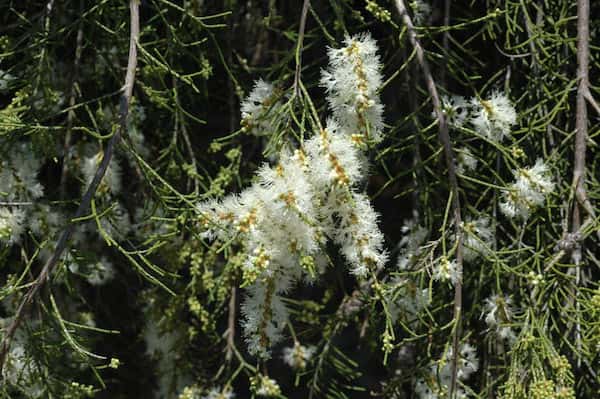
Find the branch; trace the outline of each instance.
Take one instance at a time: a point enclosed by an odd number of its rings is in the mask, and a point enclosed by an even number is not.
[[[576,130],[573,179],[572,187],[576,200],[573,205],[571,231],[575,233],[581,226],[581,213],[589,203],[585,187],[586,165],[587,123],[587,102],[586,95],[589,91],[589,15],[590,11],[589,0],[577,0],[577,72],[578,86],[576,104],[576,119],[575,126]],[[575,283],[578,287],[581,282],[581,273],[580,264],[582,257],[581,243],[578,243],[571,255],[576,267],[576,275]],[[578,311],[575,335],[576,347],[581,348],[581,328]],[[576,295],[574,299],[577,312],[580,305]],[[581,357],[577,354],[577,366],[580,367]],[[593,209],[590,205],[588,209]]]
[[[120,106],[120,122],[119,127],[108,143],[102,159],[91,182],[80,203],[73,218],[74,219],[82,217],[88,210],[91,201],[110,163],[114,150],[115,145],[119,142],[122,134],[126,132],[128,111],[135,79],[137,60],[137,43],[139,36],[139,0],[130,0],[130,42],[128,62],[124,87],[123,85]],[[31,303],[48,279],[67,247],[75,227],[75,223],[70,223],[63,231],[57,243],[55,251],[43,267],[39,274],[31,284],[29,289],[20,303],[14,316],[4,335],[0,347],[0,374],[1,374],[12,339],[22,320],[26,309]]]
[[[296,51],[296,66],[294,78],[294,95],[298,96],[300,93],[300,84],[301,67],[304,36],[308,10],[310,5],[310,0],[304,0],[301,16],[299,29],[297,46]]]
[[[458,273],[462,276],[462,266],[463,260],[461,224],[462,220],[458,186],[453,152],[447,122],[441,104],[437,89],[422,47],[417,37],[414,27],[403,0],[395,0],[396,7],[407,29],[409,39],[416,52],[417,61],[423,73],[428,91],[432,101],[435,114],[438,121],[438,136],[443,148],[448,172],[456,232],[457,246],[456,257]],[[453,354],[451,361],[451,374],[450,399],[454,398],[457,385],[457,372],[459,345],[462,305],[462,277],[455,285],[454,308],[454,319],[453,340],[452,344]]]

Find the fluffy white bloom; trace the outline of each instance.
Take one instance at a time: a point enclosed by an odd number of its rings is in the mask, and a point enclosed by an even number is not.
[[[36,204],[34,211],[31,213],[28,224],[31,231],[38,237],[47,237],[52,236],[58,232],[61,227],[66,223],[63,214],[46,204]]]
[[[366,167],[364,158],[348,136],[343,133],[338,123],[332,119],[328,119],[326,129],[315,135],[306,142],[305,146],[309,160],[310,173],[312,180],[317,187],[322,188],[326,188],[332,184],[352,186],[356,184],[363,178]]]
[[[316,347],[312,346],[307,347],[300,344],[299,342],[295,342],[293,347],[285,347],[283,350],[283,359],[285,363],[294,369],[304,369],[314,354],[316,350]]]
[[[219,387],[214,387],[210,389],[210,390],[206,395],[202,396],[202,399],[231,399],[235,398],[235,394],[232,389],[226,388],[222,389]]]
[[[85,266],[86,279],[90,284],[95,285],[102,285],[113,279],[115,275],[115,270],[111,262],[103,256],[96,262],[91,263]]]
[[[464,174],[468,171],[473,171],[476,169],[478,161],[467,147],[457,150],[458,153],[457,158],[458,159],[457,172],[459,174]]]
[[[409,3],[409,5],[413,12],[413,21],[416,26],[422,25],[426,22],[428,17],[431,15],[432,10],[430,4],[423,0],[414,0]]]
[[[415,387],[415,392],[420,399],[438,399],[447,398],[451,382],[451,367],[452,349],[451,346],[441,359],[434,363],[430,364],[428,373],[421,379],[417,380]],[[457,378],[461,381],[465,381],[479,369],[479,361],[474,347],[467,343],[460,345],[457,368]],[[456,398],[466,399],[468,395],[461,389],[457,389]]]
[[[398,269],[405,270],[414,265],[414,263],[421,253],[421,247],[425,241],[428,233],[427,229],[417,223],[416,219],[414,220],[409,220],[405,221],[401,229],[404,235],[398,245],[401,248],[397,263]]]
[[[388,259],[383,247],[384,237],[377,225],[378,215],[373,209],[367,196],[358,192],[358,183],[363,180],[367,167],[365,158],[356,142],[362,140],[362,135],[354,136],[352,132],[365,133],[356,127],[363,121],[372,133],[381,131],[381,106],[377,103],[376,91],[381,79],[374,41],[366,35],[346,40],[347,48],[329,51],[332,61],[323,81],[327,87],[335,117],[328,120],[326,128],[304,142],[304,146],[292,152],[285,148],[277,155],[278,163],[274,166],[266,164],[261,167],[253,184],[237,195],[230,195],[219,201],[211,200],[198,204],[197,209],[204,237],[225,242],[234,240],[242,244],[244,259],[242,267],[244,283],[248,290],[248,295],[242,307],[244,332],[251,353],[264,357],[269,357],[269,348],[280,339],[287,312],[281,298],[298,280],[312,281],[328,262],[323,249],[329,240],[339,246],[354,275],[364,278],[368,271],[381,268]],[[245,111],[248,118],[262,106],[273,88],[260,81],[250,97]],[[356,99],[356,93],[362,93],[363,99]],[[353,92],[351,97],[347,96],[349,89]]]
[[[370,268],[377,269],[383,266],[387,260],[387,253],[383,250],[384,242],[384,237],[377,225],[377,220],[379,216],[372,207],[367,196],[362,194],[354,193],[351,201],[344,202],[338,205],[338,215],[340,219],[340,223],[334,234],[334,242],[341,246],[343,254],[350,264],[352,273],[357,276],[361,277],[365,277]]]
[[[391,317],[394,322],[399,319],[403,319],[413,326],[417,320],[417,316],[429,303],[429,288],[421,288],[413,281],[408,279],[395,277],[391,282],[390,292],[385,295],[388,300],[388,307]]]
[[[506,216],[511,218],[518,217],[525,219],[529,216],[531,210],[542,205],[546,197],[554,188],[554,184],[551,179],[549,168],[540,158],[532,168],[522,168],[514,171],[515,178],[515,182],[508,187],[508,191],[504,192],[504,199],[500,204],[500,209]]]
[[[121,169],[118,160],[113,157],[98,188],[97,193],[116,195],[121,191]],[[103,150],[90,157],[84,157],[81,168],[85,183],[83,190],[86,190],[92,180],[103,157]]]
[[[20,241],[21,234],[23,233],[25,226],[25,219],[26,217],[25,212],[19,209],[15,208],[10,209],[6,207],[0,207],[0,242],[4,242],[11,245]]]
[[[244,335],[248,344],[248,349],[251,354],[261,357],[266,358],[270,356],[269,348],[278,342],[282,339],[282,331],[288,316],[288,312],[281,298],[276,293],[275,281],[272,280],[268,285],[257,283],[251,285],[248,289],[248,294],[245,299],[241,309],[244,318],[243,325]]]
[[[494,239],[494,235],[490,227],[490,219],[486,217],[481,217],[476,219],[468,219],[462,223],[463,237],[463,244],[464,250],[463,255],[466,262],[474,261],[477,257],[486,255],[491,251]]]
[[[345,38],[345,47],[338,49],[328,48],[329,64],[327,69],[322,71],[321,84],[326,90],[328,103],[333,112],[334,117],[346,133],[352,136],[355,141],[362,143],[365,139],[377,142],[382,139],[383,119],[382,120],[383,106],[380,102],[377,92],[382,85],[381,64],[376,44],[371,35],[367,33]]]
[[[0,188],[1,198],[6,201],[28,201],[37,199],[43,196],[44,192],[43,187],[39,182],[37,177],[41,164],[41,160],[36,157],[31,144],[27,143],[20,143],[14,145],[11,149],[10,155],[6,158],[0,161]]]
[[[495,294],[490,297],[485,299],[482,316],[490,330],[494,331],[501,340],[505,340],[511,342],[516,339],[515,333],[508,324],[512,322],[514,311],[512,305],[512,299],[507,296],[502,296]]]
[[[511,127],[516,124],[517,115],[514,107],[506,95],[498,91],[493,91],[489,99],[472,99],[471,102],[473,110],[473,114],[471,121],[475,129],[482,135],[494,142],[500,142],[506,137],[510,136]]]
[[[14,76],[7,72],[0,69],[0,92],[5,91],[7,90],[10,85],[12,81],[16,79]]]
[[[261,375],[258,379],[255,389],[256,395],[266,397],[273,397],[281,395],[281,390],[276,380],[264,375]]]
[[[436,281],[450,281],[454,285],[458,283],[462,279],[462,275],[459,270],[456,260],[449,260],[445,257],[441,257],[434,267],[433,274],[433,279]]]
[[[129,213],[125,207],[121,202],[117,202],[112,208],[100,221],[102,227],[106,233],[110,236],[122,235],[126,235],[132,230],[132,226],[130,219]]]
[[[278,98],[280,95],[272,84],[261,79],[255,82],[254,87],[247,97],[241,103],[241,113],[243,129],[252,134],[258,136],[265,136],[275,133],[276,127],[277,109],[281,104]]]
[[[459,128],[463,127],[466,123],[469,112],[470,105],[464,97],[456,95],[449,96],[443,95],[441,98],[442,105],[442,109],[447,121],[448,125],[452,127]]]

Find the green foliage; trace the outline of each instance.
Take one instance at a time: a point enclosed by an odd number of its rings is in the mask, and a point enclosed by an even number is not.
[[[454,224],[450,184],[430,95],[407,31],[392,0],[310,2],[303,42],[298,42],[302,2],[228,0],[223,2],[142,0],[137,72],[126,132],[85,217],[71,219],[119,123],[119,103],[129,49],[129,9],[126,2],[81,0],[73,2],[7,0],[0,4],[0,338],[4,336],[31,283],[55,250],[59,235],[69,223],[77,224],[67,251],[28,309],[11,343],[1,376],[0,398],[218,398],[267,396],[285,398],[447,398],[453,350],[458,349],[458,386],[463,398],[594,398],[599,388],[600,317],[599,254],[598,114],[589,106],[585,183],[590,206],[579,203],[573,182],[577,81],[577,5],[575,1],[450,1],[449,24],[444,24],[444,2],[405,1],[449,119],[464,224]],[[209,236],[216,223],[202,216],[198,205],[242,191],[261,180],[255,174],[265,162],[275,168],[285,151],[304,159],[306,142],[323,131],[329,111],[326,91],[318,83],[327,63],[327,47],[340,48],[346,36],[368,31],[376,39],[382,63],[383,142],[376,144],[358,137],[368,176],[359,184],[377,211],[389,258],[384,268],[370,266],[366,277],[349,274],[338,244],[319,242],[321,257],[299,253],[299,267],[311,282],[291,285],[282,300],[288,311],[283,341],[271,348],[271,359],[252,357],[243,333],[243,303],[264,269],[247,269],[247,247],[240,232],[227,241]],[[259,78],[273,83],[272,96],[261,103],[260,118],[240,114],[240,106]],[[590,77],[598,76],[600,19],[590,19]],[[458,280],[462,282],[461,329],[452,314]],[[582,228],[573,232],[573,209],[579,209]],[[465,261],[457,277],[457,257],[464,245]],[[600,90],[592,78],[589,97],[600,98]],[[460,348],[452,348],[452,333],[459,330]],[[267,254],[256,253],[257,263],[268,264]],[[300,78],[295,86],[296,61],[301,59]],[[600,13],[600,4],[592,2],[591,16]],[[505,208],[517,207],[512,217]]]

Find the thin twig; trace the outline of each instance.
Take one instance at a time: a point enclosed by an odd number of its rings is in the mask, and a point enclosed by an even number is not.
[[[307,16],[308,11],[310,4],[310,0],[304,0],[301,16],[298,36],[296,52],[296,66],[294,78],[294,94],[299,97],[300,91],[300,87],[299,82],[300,82],[303,45]]]
[[[229,303],[228,316],[228,328],[226,332],[227,336],[226,359],[228,362],[231,360],[235,346],[235,335],[236,313],[236,295],[237,289],[234,285],[231,289],[231,295]]]
[[[69,110],[67,116],[67,122],[66,133],[63,148],[63,162],[60,183],[60,188],[61,198],[65,199],[66,187],[66,179],[68,170],[69,158],[69,150],[74,118],[75,120],[75,110],[74,110],[78,89],[79,71],[83,42],[83,19],[80,19],[77,30],[75,56],[73,67],[73,71],[72,80],[69,91]],[[84,4],[83,0],[80,0],[80,13],[83,14],[84,8]]]
[[[104,152],[103,157],[87,190],[84,194],[73,219],[81,218],[88,210],[91,201],[110,163],[116,145],[119,141],[123,132],[126,132],[128,112],[134,83],[137,63],[137,43],[139,36],[139,0],[130,0],[130,42],[128,62],[125,81],[122,91],[120,106],[120,122],[119,127],[108,143]],[[0,374],[4,365],[11,341],[23,318],[25,310],[31,303],[47,280],[56,266],[67,246],[75,227],[75,223],[69,223],[62,233],[56,245],[55,251],[45,264],[37,277],[31,284],[29,289],[20,303],[11,322],[6,331],[0,345]]]
[[[396,7],[407,29],[409,39],[416,52],[417,60],[423,73],[428,91],[431,97],[434,109],[438,122],[438,136],[443,148],[448,171],[453,210],[457,244],[456,259],[458,276],[462,276],[462,267],[463,259],[461,226],[462,220],[458,186],[455,167],[455,162],[447,122],[441,104],[437,89],[422,47],[417,37],[414,27],[403,0],[395,0]],[[454,398],[457,385],[457,375],[458,351],[461,324],[460,322],[462,310],[462,277],[455,283],[454,308],[454,323],[452,348],[453,354],[451,361],[451,375],[450,398]]]

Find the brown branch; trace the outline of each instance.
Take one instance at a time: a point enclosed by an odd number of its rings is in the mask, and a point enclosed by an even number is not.
[[[236,305],[236,295],[237,289],[235,285],[231,289],[231,295],[229,303],[228,316],[228,328],[226,332],[227,341],[226,354],[226,359],[228,362],[231,360],[235,346],[235,339]]]
[[[577,0],[577,72],[578,86],[576,104],[576,117],[575,126],[576,130],[573,178],[572,186],[575,196],[571,224],[571,231],[576,232],[581,227],[581,213],[585,208],[592,209],[588,199],[585,187],[586,169],[587,121],[587,104],[586,93],[589,93],[589,15],[590,11],[589,0]],[[578,287],[581,282],[581,274],[582,246],[579,241],[571,255],[576,267],[575,283]],[[581,327],[578,315],[575,332],[576,348],[581,348]],[[574,299],[577,312],[580,306],[576,295]],[[577,366],[580,367],[581,356],[577,355]]]
[[[414,27],[403,0],[395,0],[396,7],[407,29],[409,39],[416,52],[416,57],[424,76],[427,88],[432,100],[434,111],[438,121],[438,136],[443,148],[448,172],[456,232],[457,247],[456,258],[458,273],[462,275],[462,266],[463,260],[461,224],[462,220],[458,186],[455,167],[455,162],[447,122],[441,104],[437,89],[422,47],[417,37]],[[451,374],[450,399],[454,398],[457,386],[457,373],[459,345],[461,330],[462,296],[462,277],[455,283],[454,308],[454,323],[452,343],[453,353],[451,361]]]
[[[122,134],[127,131],[127,118],[135,77],[137,61],[137,43],[139,35],[139,0],[130,0],[130,42],[128,62],[124,87],[123,85],[120,106],[120,122],[119,127],[106,146],[103,157],[87,190],[84,195],[74,215],[74,219],[82,217],[87,211],[97,189],[110,163],[114,150],[115,145],[119,142]],[[75,228],[75,223],[69,223],[62,233],[56,245],[55,251],[43,267],[39,274],[31,284],[29,289],[20,303],[14,316],[3,337],[0,347],[0,375],[5,362],[11,341],[23,318],[25,310],[32,302],[53,271],[67,247],[70,238]]]
[[[301,13],[300,25],[299,28],[297,45],[296,52],[296,66],[294,78],[294,95],[298,96],[300,93],[300,82],[302,58],[303,44],[304,37],[308,10],[310,5],[310,0],[304,0],[303,7]]]

